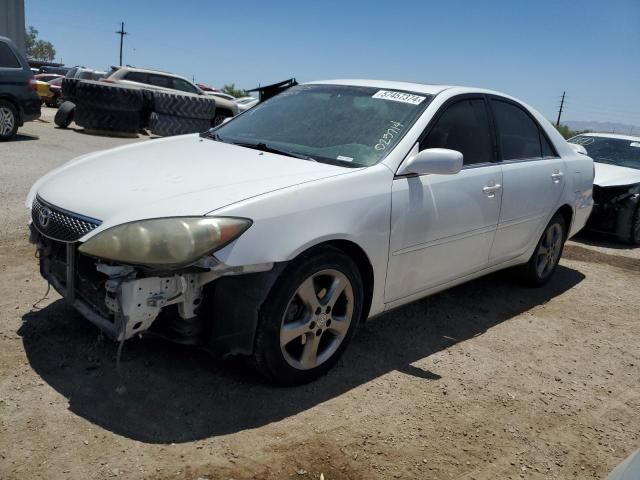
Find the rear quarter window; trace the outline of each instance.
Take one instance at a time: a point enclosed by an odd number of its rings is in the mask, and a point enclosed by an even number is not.
[[[5,43],[0,42],[0,68],[22,68],[22,67],[18,59],[9,46]]]

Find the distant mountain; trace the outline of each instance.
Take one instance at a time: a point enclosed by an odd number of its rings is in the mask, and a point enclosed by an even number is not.
[[[584,121],[567,121],[562,123],[566,125],[571,129],[577,131],[581,131],[588,130],[592,132],[599,132],[638,135],[640,136],[640,126],[610,122]]]

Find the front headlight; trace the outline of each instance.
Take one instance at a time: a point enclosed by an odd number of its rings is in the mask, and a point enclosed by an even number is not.
[[[78,250],[83,254],[124,263],[168,267],[176,267],[188,265],[203,256],[221,248],[237,238],[251,226],[251,220],[241,218],[214,217],[178,217],[174,218],[150,219],[116,226],[105,230],[81,245]]]

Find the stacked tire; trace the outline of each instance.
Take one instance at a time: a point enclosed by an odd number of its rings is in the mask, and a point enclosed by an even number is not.
[[[150,116],[149,128],[154,135],[169,136],[202,132],[212,127],[212,122],[215,117],[216,104],[214,99],[205,96],[186,94],[175,94],[163,92],[153,92],[153,112]]]
[[[76,94],[77,102],[74,119],[76,124],[91,130],[132,134],[137,134],[141,128],[141,114],[145,101],[142,89],[116,85],[95,81],[82,81],[76,84]]]
[[[63,78],[61,85],[61,97],[66,101],[77,103],[77,86],[80,81],[79,79],[71,78]]]

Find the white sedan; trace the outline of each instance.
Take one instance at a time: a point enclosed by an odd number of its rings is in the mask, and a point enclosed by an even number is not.
[[[271,380],[287,385],[309,381],[326,372],[345,350],[360,322],[396,307],[497,270],[518,266],[527,283],[540,286],[550,279],[559,261],[565,240],[583,227],[592,207],[593,161],[570,146],[539,112],[509,96],[482,89],[381,81],[342,80],[309,83],[291,88],[213,130],[204,133],[144,142],[82,156],[47,174],[34,185],[26,202],[31,211],[31,239],[38,246],[42,275],[87,318],[114,339],[123,340],[138,334],[156,334],[223,353],[250,355],[257,369]]]

